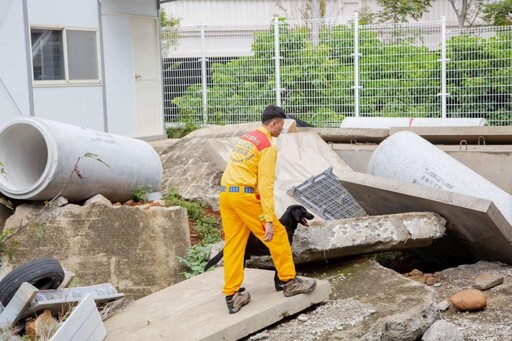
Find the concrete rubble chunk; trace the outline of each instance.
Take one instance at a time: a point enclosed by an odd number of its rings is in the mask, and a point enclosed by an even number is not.
[[[60,207],[64,206],[68,204],[68,200],[64,197],[62,196],[58,196],[53,203],[57,206]]]
[[[90,198],[86,201],[84,202],[83,206],[94,205],[92,204],[104,205],[108,205],[108,206],[112,205],[111,201],[106,198],[102,195],[100,194],[98,194]]]
[[[482,290],[486,290],[496,286],[502,284],[504,280],[503,276],[499,276],[491,274],[481,274],[475,278],[475,282],[473,286],[475,289]]]
[[[434,239],[441,238],[445,232],[445,219],[435,213],[425,212],[423,213],[411,213],[382,216],[364,217],[312,223],[309,228],[300,226],[295,233],[292,248],[296,262],[300,263],[375,252],[413,248],[430,245]]]
[[[432,324],[422,337],[421,340],[424,341],[464,341],[464,336],[457,326],[447,321],[443,320],[439,320]]]
[[[446,300],[444,300],[440,302],[439,301],[438,305],[437,305],[440,311],[444,311],[448,309],[450,307],[450,303]]]
[[[81,286],[99,283],[110,283],[131,298],[136,298],[147,295],[182,280],[182,265],[176,260],[176,256],[185,256],[190,245],[190,235],[186,209],[179,207],[153,207],[143,210],[128,206],[119,206],[95,205],[81,206],[70,204],[63,207],[50,207],[41,213],[40,205],[32,204],[24,204],[17,207],[14,215],[10,217],[6,223],[6,228],[13,228],[37,217],[38,226],[30,226],[20,231],[16,237],[18,244],[14,258],[11,264],[15,266],[36,258],[51,256],[59,260],[62,266],[75,273],[80,280]],[[45,228],[37,230],[39,225]]]
[[[273,280],[274,272],[266,270],[246,269],[243,285],[251,295],[251,302],[239,312],[232,315],[228,313],[224,296],[221,291],[224,279],[222,269],[217,269],[192,278],[133,302],[122,311],[106,321],[105,325],[108,333],[107,340],[236,340],[263,329],[288,316],[295,314],[311,306],[326,300],[331,292],[331,287],[328,281],[318,280],[316,289],[311,293],[298,295],[286,298],[281,292],[275,292]]]

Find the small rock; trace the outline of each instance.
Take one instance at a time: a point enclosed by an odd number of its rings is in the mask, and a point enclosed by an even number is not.
[[[412,275],[408,277],[410,279],[421,283],[424,284],[426,283],[426,278],[422,275]]]
[[[301,322],[305,322],[309,320],[309,317],[308,316],[304,314],[300,314],[297,319]]]
[[[58,196],[60,197],[56,198],[54,202],[53,202],[56,206],[60,207],[64,206],[68,204],[68,199],[62,196]]]
[[[101,194],[97,194],[86,201],[83,205],[84,206],[92,205],[93,204],[104,205],[109,206],[113,204],[106,198],[102,195]]]
[[[485,294],[478,290],[474,289],[469,289],[457,293],[450,297],[450,302],[454,307],[460,311],[473,311],[480,310],[485,308],[487,304],[487,298]]]
[[[445,311],[449,308],[450,304],[447,300],[444,300],[440,302],[437,305],[438,309],[441,311]]]
[[[409,276],[421,276],[423,275],[423,271],[422,273],[421,271],[417,269],[413,269],[410,273],[409,271]]]
[[[117,203],[113,203],[112,206],[115,207],[119,207],[123,205],[119,202],[115,202]]]
[[[123,205],[132,206],[136,206],[136,202],[132,199],[129,200],[123,203]]]
[[[483,274],[476,277],[473,287],[476,289],[481,290],[486,290],[496,286],[502,284],[504,280],[503,276],[499,276],[490,274]]]
[[[431,273],[424,273],[423,275],[428,278],[429,277],[433,277],[435,276]]]
[[[266,330],[262,332],[252,336],[249,339],[249,341],[253,341],[262,340],[269,338],[269,334]]]
[[[442,284],[439,282],[437,282],[432,285],[435,287],[440,287]]]
[[[431,276],[428,277],[427,276],[425,281],[426,285],[431,286],[435,284],[436,282],[436,278]]]
[[[438,320],[430,326],[424,334],[421,340],[426,341],[463,341],[464,337],[463,333],[459,330],[457,326],[451,323],[444,320]]]

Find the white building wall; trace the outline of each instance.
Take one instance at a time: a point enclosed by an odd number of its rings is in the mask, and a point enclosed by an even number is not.
[[[0,42],[1,46],[0,59],[0,124],[22,115],[29,116],[30,112],[29,99],[27,57],[25,39],[25,30],[23,18],[23,5],[22,1],[16,0],[2,0],[0,3]]]
[[[280,0],[285,12],[275,4],[275,0],[177,0],[162,5],[168,14],[181,19],[180,26],[184,27],[204,24],[209,25],[256,24],[269,23],[274,16],[285,17],[289,19],[301,19],[300,8],[306,0]],[[378,10],[377,0],[327,0],[326,7],[326,18],[353,16],[355,11],[360,11],[366,6],[374,11]],[[457,18],[448,0],[435,0],[428,13],[423,16],[421,21],[428,21],[441,20],[442,16],[446,16],[447,26],[458,26]],[[460,0],[458,6],[460,7]]]

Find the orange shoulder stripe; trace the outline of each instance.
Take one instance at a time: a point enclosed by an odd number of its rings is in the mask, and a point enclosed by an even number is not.
[[[254,130],[256,131],[249,132],[244,134],[244,135],[240,138],[251,143],[256,146],[257,150],[260,151],[267,148],[271,146],[271,143],[268,137],[262,132],[258,130]]]

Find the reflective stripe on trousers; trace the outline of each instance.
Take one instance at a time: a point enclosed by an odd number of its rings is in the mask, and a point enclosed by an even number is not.
[[[251,231],[262,241],[265,233],[264,222],[261,222],[258,217],[263,214],[260,202],[254,194],[246,193],[220,192],[220,210],[225,237],[224,256],[224,276],[225,282],[223,292],[226,295],[232,295],[241,287],[244,277],[244,255],[248,237]],[[271,243],[263,242],[269,249],[275,266],[278,272],[278,277],[283,281],[287,281],[294,278],[296,274],[291,249],[286,231],[283,225],[279,222],[278,218],[274,215],[273,223],[274,229],[274,235]],[[272,286],[273,282],[268,284]]]

